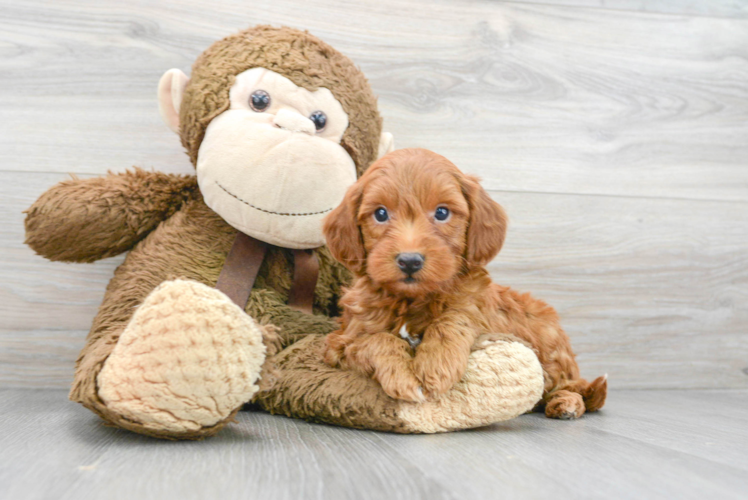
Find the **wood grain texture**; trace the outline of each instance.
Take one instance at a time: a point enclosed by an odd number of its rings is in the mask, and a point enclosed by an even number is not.
[[[254,23],[284,24],[309,29],[354,59],[368,75],[398,147],[425,146],[448,156],[466,171],[479,174],[513,219],[507,245],[491,270],[496,281],[535,293],[559,309],[587,377],[609,372],[612,387],[653,388],[748,387],[748,285],[748,20],[701,17],[713,2],[666,2],[678,15],[578,7],[542,3],[430,0],[360,2],[353,8],[341,0],[222,2],[217,6],[204,0],[135,2],[65,0],[54,2],[0,0],[0,305],[0,386],[65,387],[70,382],[74,360],[120,257],[90,265],[49,264],[23,245],[22,209],[69,172],[92,176],[134,165],[182,174],[193,171],[176,137],[160,122],[154,90],[159,76],[171,66],[188,71],[192,60],[214,40]]]
[[[704,498],[743,499],[748,488],[748,391],[613,391],[604,410],[575,422],[551,421],[536,413],[474,431],[428,436],[404,436],[315,425],[262,413],[241,412],[237,421],[215,437],[201,442],[163,442],[103,426],[95,416],[65,399],[65,391],[51,390],[0,390],[0,423],[6,431],[0,434],[0,498],[44,499],[168,499],[219,498],[225,500],[252,498],[334,500],[349,498],[366,499],[565,498]]]
[[[345,1],[314,0],[301,2],[224,2],[220,9],[208,8],[204,0],[173,3],[66,2],[6,2],[0,28],[8,40],[2,74],[0,160],[5,170],[100,172],[136,164],[180,171],[190,169],[177,142],[158,118],[154,86],[165,69],[176,66],[187,71],[194,58],[212,41],[243,26],[264,22],[308,28],[353,58],[365,70],[379,96],[387,128],[394,132],[398,146],[424,146],[441,152],[466,169],[481,174],[492,189],[715,199],[748,200],[748,170],[743,168],[748,149],[748,20],[656,15],[636,12],[481,1],[388,0],[361,4],[352,16]]]
[[[682,14],[736,18],[748,18],[748,3],[744,0],[513,0],[511,2],[559,6],[565,6],[584,7],[617,10],[625,10],[655,13],[683,15]]]

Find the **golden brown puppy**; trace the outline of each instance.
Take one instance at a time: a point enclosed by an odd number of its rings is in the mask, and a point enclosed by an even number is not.
[[[492,200],[473,176],[464,174],[446,158],[424,149],[405,149],[392,152],[374,163],[347,193],[342,203],[326,219],[323,226],[328,245],[333,255],[353,272],[356,278],[341,300],[344,309],[340,329],[326,337],[325,361],[331,365],[360,370],[378,380],[388,396],[417,402],[445,393],[463,376],[474,341],[484,333],[510,333],[532,344],[544,369],[545,389],[542,403],[549,418],[578,418],[585,412],[602,408],[608,390],[605,376],[590,383],[581,378],[568,338],[560,326],[556,312],[544,302],[493,283],[484,266],[501,250],[508,222],[502,207]]]

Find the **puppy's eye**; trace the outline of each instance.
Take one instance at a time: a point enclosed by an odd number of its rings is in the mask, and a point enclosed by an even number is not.
[[[442,222],[446,221],[449,217],[450,216],[450,212],[448,208],[444,207],[438,207],[435,211],[434,218],[438,221]]]
[[[316,111],[311,114],[309,118],[314,123],[316,131],[320,131],[325,128],[326,124],[327,118],[325,113],[321,111]]]
[[[268,108],[270,104],[271,100],[270,95],[266,91],[262,90],[257,90],[251,94],[249,101],[250,106],[253,110],[258,112],[262,112]]]
[[[374,215],[375,220],[380,223],[384,223],[385,222],[389,219],[389,215],[387,211],[384,207],[380,207],[375,210]]]

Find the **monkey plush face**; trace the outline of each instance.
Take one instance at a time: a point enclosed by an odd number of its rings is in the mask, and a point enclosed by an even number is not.
[[[348,116],[329,90],[322,88],[312,92],[297,86],[287,78],[265,68],[255,68],[239,74],[230,90],[230,107],[209,123],[198,153],[197,170],[198,182],[207,205],[223,217],[231,225],[249,235],[276,245],[295,248],[312,248],[325,244],[320,229],[323,217],[339,204],[348,187],[356,181],[356,167],[350,156],[339,144],[348,125]]]
[[[270,244],[297,249],[323,246],[322,218],[340,203],[347,189],[376,158],[392,149],[391,135],[381,133],[381,119],[376,108],[376,100],[363,75],[349,59],[306,32],[285,28],[258,26],[218,41],[199,57],[194,66],[191,80],[179,70],[169,70],[159,82],[159,106],[163,118],[172,129],[178,132],[196,168],[199,186],[207,205],[238,230]]]

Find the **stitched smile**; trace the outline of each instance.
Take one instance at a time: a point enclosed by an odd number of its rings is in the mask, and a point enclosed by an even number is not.
[[[265,213],[283,216],[306,216],[317,215],[329,212],[333,210],[333,208],[328,209],[316,212],[302,213],[285,213],[275,212],[258,207],[242,199],[229,191],[219,183],[216,180],[216,185],[228,194],[246,205],[254,209]]]

